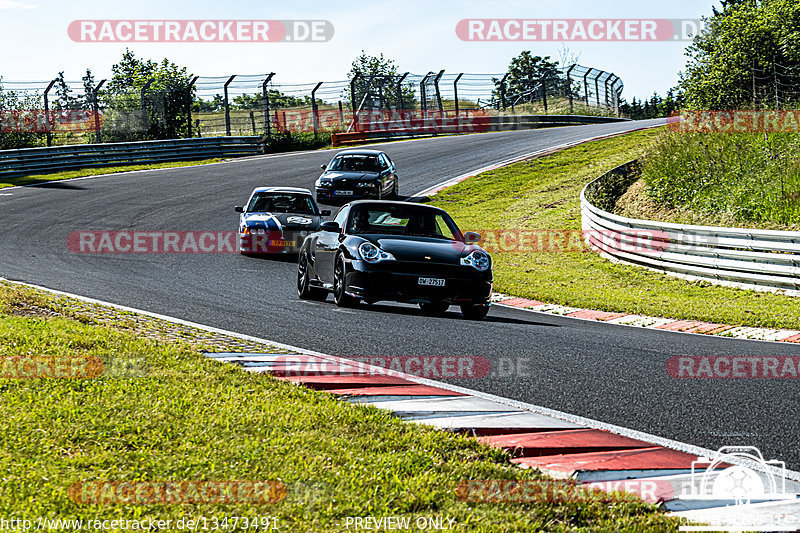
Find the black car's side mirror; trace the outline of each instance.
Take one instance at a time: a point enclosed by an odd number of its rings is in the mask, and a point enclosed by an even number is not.
[[[341,230],[339,224],[333,221],[329,221],[321,223],[320,230],[327,232],[337,233]]]
[[[321,164],[323,165],[320,165],[320,167],[323,171],[327,169],[327,166],[325,164]]]
[[[244,208],[241,206],[235,206],[235,212],[239,213],[243,213],[244,212]]]
[[[322,210],[321,213],[322,216],[330,216],[331,214],[331,210]]]
[[[482,238],[480,234],[475,232],[468,231],[464,235],[464,240],[465,244],[476,244],[480,242]]]

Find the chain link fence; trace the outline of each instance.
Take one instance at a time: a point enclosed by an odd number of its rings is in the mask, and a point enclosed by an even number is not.
[[[120,88],[118,82],[111,91],[104,80],[66,81],[63,77],[50,81],[13,81],[0,79],[0,148],[8,148],[216,136],[259,135],[306,132],[316,137],[321,133],[355,131],[366,117],[445,118],[479,115],[550,114],[618,115],[623,82],[617,75],[595,68],[574,65],[561,69],[553,69],[540,77],[511,82],[507,74],[450,73],[443,70],[432,70],[425,74],[372,75],[358,73],[350,80],[291,83],[273,73],[214,77],[193,76],[181,85],[164,86],[157,80],[150,80],[141,85]]]

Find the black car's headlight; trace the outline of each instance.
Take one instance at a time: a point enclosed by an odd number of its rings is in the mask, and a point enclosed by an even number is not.
[[[376,263],[389,260],[395,260],[394,256],[390,253],[383,250],[369,242],[366,242],[361,244],[358,248],[359,253],[362,259],[368,263]]]
[[[375,182],[361,182],[356,184],[357,187],[360,188],[372,189],[376,187],[376,186]]]
[[[489,255],[485,252],[479,250],[475,250],[466,256],[461,258],[461,265],[466,266],[471,266],[479,271],[487,271],[491,265],[491,260]]]

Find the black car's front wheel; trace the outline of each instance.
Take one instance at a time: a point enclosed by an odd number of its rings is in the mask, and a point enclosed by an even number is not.
[[[460,306],[462,314],[466,319],[471,320],[482,320],[487,314],[489,309],[489,305],[464,304]]]
[[[339,254],[336,258],[334,269],[334,300],[337,306],[342,307],[348,307],[352,306],[356,303],[355,299],[346,293],[345,274],[345,262],[343,254]]]
[[[393,199],[398,199],[399,197],[399,186],[397,178],[395,176],[392,194]]]
[[[323,289],[310,286],[311,268],[306,253],[301,253],[298,262],[297,292],[300,299],[322,301],[327,298],[327,292]]]
[[[449,309],[449,304],[442,302],[431,302],[429,303],[420,303],[419,306],[422,311],[427,314],[432,315],[440,315],[445,313]]]

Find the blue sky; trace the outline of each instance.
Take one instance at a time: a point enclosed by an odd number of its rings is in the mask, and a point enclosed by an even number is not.
[[[68,79],[78,79],[87,66],[100,78],[109,75],[111,65],[118,61],[126,45],[117,43],[75,43],[68,38],[67,27],[75,19],[323,19],[332,21],[336,34],[328,43],[267,43],[263,44],[187,43],[135,44],[130,46],[138,56],[157,59],[167,57],[198,75],[255,74],[274,71],[283,83],[344,79],[352,61],[362,49],[371,54],[382,53],[396,60],[401,70],[421,73],[444,68],[448,72],[494,73],[504,71],[512,57],[529,48],[534,54],[558,57],[562,44],[555,42],[463,42],[456,37],[455,24],[462,18],[646,18],[691,19],[709,15],[716,0],[676,0],[668,3],[643,0],[598,1],[576,0],[484,1],[419,0],[354,2],[324,1],[273,2],[261,0],[134,0],[126,2],[111,0],[0,0],[0,75],[7,80],[47,80],[64,70]],[[625,82],[624,98],[648,96],[655,90],[663,93],[677,82],[678,72],[684,67],[686,42],[573,43],[566,43],[582,64],[616,72]]]

